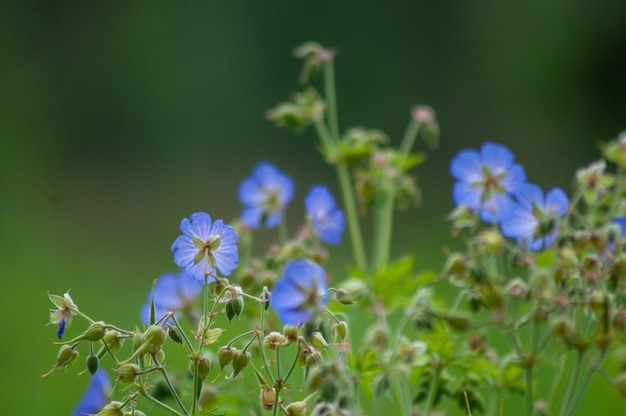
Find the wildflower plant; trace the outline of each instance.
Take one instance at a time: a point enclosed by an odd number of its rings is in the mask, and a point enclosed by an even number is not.
[[[600,373],[620,395],[626,395],[626,370],[606,363],[623,359],[626,324],[626,187],[626,133],[602,145],[602,159],[576,171],[572,192],[554,188],[545,193],[527,180],[527,173],[509,148],[489,141],[477,149],[462,149],[451,161],[453,211],[448,215],[452,233],[466,248],[449,252],[440,272],[414,270],[414,255],[391,253],[394,211],[420,201],[420,193],[414,169],[424,162],[427,154],[414,152],[418,138],[429,151],[437,147],[439,130],[434,111],[425,105],[412,108],[407,129],[397,148],[381,130],[359,127],[340,131],[334,81],[335,51],[309,41],[294,52],[304,63],[300,79],[306,86],[290,100],[276,105],[266,115],[279,126],[301,131],[311,126],[319,139],[321,154],[336,172],[340,197],[336,201],[328,185],[314,185],[304,197],[301,226],[289,235],[285,213],[296,193],[293,179],[268,161],[259,163],[238,187],[242,213],[226,222],[199,211],[182,220],[178,237],[173,231],[172,260],[180,269],[145,284],[150,297],[144,306],[137,305],[137,327],[128,330],[90,317],[68,295],[48,295],[54,306],[49,323],[59,325],[58,339],[74,317],[84,321],[84,330],[74,338],[55,342],[59,347],[55,363],[45,376],[51,377],[85,359],[79,372],[91,380],[74,413],[104,416],[160,414],[183,416],[235,414],[330,415],[431,414],[454,406],[467,413],[503,414],[508,402],[522,396],[526,415],[574,415],[593,376]],[[347,239],[353,254],[342,271],[331,271],[327,263],[334,246]],[[257,255],[251,236],[261,227],[277,228],[276,241]],[[373,241],[367,245],[360,227],[365,218],[373,221]],[[323,76],[321,92],[313,86],[317,73]],[[452,303],[441,291],[454,292]]]

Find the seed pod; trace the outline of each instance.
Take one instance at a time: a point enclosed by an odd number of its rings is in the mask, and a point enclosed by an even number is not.
[[[320,349],[325,349],[328,347],[328,343],[327,343],[320,331],[316,331],[311,334],[311,338],[310,341],[313,345],[314,346]]]
[[[106,330],[103,339],[105,343],[109,349],[112,353],[118,352],[120,350],[124,340],[121,336],[120,332],[113,330]]]
[[[84,339],[90,341],[97,341],[103,338],[105,334],[104,322],[99,321],[97,322],[93,322],[89,327],[83,334]]]
[[[169,327],[168,328],[168,336],[173,342],[177,343],[182,344],[182,337],[178,328],[171,326]]]
[[[299,401],[297,402],[293,402],[286,406],[285,409],[286,414],[290,416],[302,416],[306,415],[307,406],[307,402],[303,401]]]
[[[155,325],[150,325],[144,333],[145,337],[146,352],[152,354],[157,353],[161,348],[167,338],[167,334],[163,328],[159,326]]]
[[[299,335],[298,327],[293,325],[286,325],[283,329],[283,334],[290,342],[294,342],[298,339]]]
[[[121,402],[117,401],[113,401],[104,406],[101,411],[96,414],[96,416],[124,416],[124,414],[122,410],[123,405]]]
[[[127,363],[120,365],[121,366],[113,371],[118,375],[118,381],[126,384],[134,382],[135,379],[140,372],[140,369],[138,365],[131,363]]]
[[[343,321],[341,321],[335,325],[335,329],[337,333],[338,336],[343,340],[347,339],[348,330],[348,326],[347,322]]]
[[[263,408],[266,410],[272,410],[276,397],[276,391],[274,387],[270,386],[265,386],[260,391],[260,395],[259,399]]]
[[[231,301],[233,310],[236,316],[240,316],[243,310],[244,306],[244,300],[242,296],[237,296]]]
[[[233,377],[237,376],[238,374],[246,368],[249,363],[251,359],[251,352],[236,351],[232,361],[233,369]]]
[[[226,305],[225,310],[227,319],[228,319],[230,323],[232,320],[236,315],[232,300],[226,303]]]
[[[68,345],[63,345],[60,349],[58,353],[56,363],[56,367],[68,367],[73,364],[73,362],[77,359],[79,355],[78,351],[77,351]]]
[[[273,351],[287,343],[287,338],[282,334],[278,332],[272,331],[264,338],[264,347]]]
[[[219,349],[217,353],[218,358],[218,362],[220,369],[220,371],[231,362],[232,362],[235,355],[237,351],[235,348],[224,346]]]
[[[191,374],[196,375],[195,371],[196,367],[196,361],[197,363],[197,375],[200,380],[205,380],[210,372],[211,368],[211,362],[210,358],[205,356],[197,357],[192,356],[189,365],[189,370]]]

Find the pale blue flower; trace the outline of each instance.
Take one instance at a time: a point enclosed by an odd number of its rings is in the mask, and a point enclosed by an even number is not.
[[[171,248],[174,255],[174,260],[177,265],[183,268],[198,281],[204,282],[206,276],[215,276],[216,268],[223,276],[228,276],[238,265],[238,234],[232,226],[226,224],[221,220],[212,221],[209,214],[200,212],[182,220],[180,227],[183,234],[176,239]]]
[[[292,179],[286,174],[277,169],[274,165],[268,162],[261,162],[254,169],[251,176],[243,180],[239,188],[239,200],[244,206],[241,216],[242,221],[253,228],[258,228],[263,225],[268,228],[272,228],[278,225],[288,204],[293,197],[295,187]]]
[[[323,185],[316,185],[311,188],[305,200],[305,206],[308,214],[312,221],[313,227],[321,240],[329,244],[337,244],[341,242],[342,235],[345,228],[345,217],[343,211],[337,206],[331,193],[327,187]]]
[[[144,324],[149,325],[150,308],[152,300],[152,296],[154,296],[155,316],[157,320],[167,312],[175,308],[178,316],[181,311],[190,308],[195,302],[196,297],[201,292],[202,285],[192,276],[183,270],[176,274],[170,273],[162,275],[158,278],[154,287],[154,291],[150,290],[147,302],[143,306],[141,312],[141,318]]]
[[[74,416],[83,416],[89,414],[98,414],[107,403],[107,395],[111,389],[108,375],[104,370],[100,369],[91,377],[91,379],[87,389],[83,395],[80,401],[72,414]]]

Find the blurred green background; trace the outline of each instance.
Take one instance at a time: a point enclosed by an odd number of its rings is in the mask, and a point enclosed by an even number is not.
[[[400,213],[396,223],[394,253],[415,253],[419,268],[439,270],[444,259],[442,247],[452,243],[445,217],[452,207],[448,161],[458,150],[492,140],[508,145],[526,169],[529,179],[545,187],[558,186],[569,189],[574,169],[598,158],[597,144],[626,128],[626,1],[573,2],[381,1],[292,1],[96,2],[3,2],[0,6],[0,196],[2,302],[5,310],[0,358],[4,375],[2,415],[69,415],[85,386],[86,378],[76,378],[74,369],[39,379],[54,360],[56,327],[46,326],[50,305],[45,292],[63,293],[69,289],[84,313],[126,327],[134,327],[152,279],[175,268],[169,248],[178,233],[179,220],[195,211],[206,211],[216,218],[233,219],[238,215],[237,186],[259,160],[270,160],[294,177],[298,189],[288,218],[294,229],[302,217],[302,199],[312,183],[325,182],[337,189],[333,170],[322,161],[312,131],[297,135],[276,128],[263,117],[266,110],[296,91],[300,63],[290,55],[294,47],[311,39],[340,50],[336,63],[340,123],[343,128],[358,125],[383,129],[398,144],[414,104],[429,104],[436,110],[442,133],[440,147],[418,171],[424,198],[423,207]],[[605,414],[625,414],[626,403],[600,378],[578,414],[589,414],[606,405]],[[330,269],[340,277],[347,266],[348,243],[332,254]],[[67,331],[75,336],[81,325]],[[264,231],[261,239],[274,236]]]

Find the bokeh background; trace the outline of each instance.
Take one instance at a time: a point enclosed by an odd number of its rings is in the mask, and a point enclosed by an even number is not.
[[[238,215],[237,186],[259,160],[270,160],[294,177],[298,189],[288,217],[294,228],[302,216],[302,198],[313,183],[324,182],[337,189],[333,170],[323,162],[311,130],[298,135],[277,128],[264,118],[265,111],[301,87],[296,83],[301,63],[291,56],[294,47],[310,39],[339,49],[336,67],[341,128],[360,125],[382,129],[398,144],[414,104],[429,104],[436,110],[442,133],[440,147],[418,171],[424,199],[422,207],[401,213],[395,225],[394,254],[414,253],[418,268],[440,270],[445,246],[453,243],[445,218],[452,206],[448,162],[458,150],[492,140],[508,145],[526,169],[529,179],[545,187],[559,186],[569,190],[575,169],[598,158],[597,144],[626,128],[626,1],[571,2],[385,1],[342,2],[322,0],[318,1],[64,2],[3,2],[0,6],[0,234],[3,318],[0,357],[3,379],[1,415],[69,415],[87,380],[62,372],[40,379],[55,358],[55,327],[46,326],[50,305],[45,292],[71,292],[81,311],[124,327],[134,327],[153,278],[175,268],[169,248],[178,233],[179,220],[195,211],[206,211],[216,218],[233,219]],[[603,380],[596,379],[592,398],[585,401],[578,414],[594,414],[603,405],[606,414],[625,414],[626,404]],[[346,272],[348,243],[332,254],[330,267],[336,277]]]

